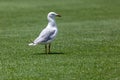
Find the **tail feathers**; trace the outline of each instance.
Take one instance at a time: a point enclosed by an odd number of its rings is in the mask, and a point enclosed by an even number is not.
[[[31,46],[35,46],[37,44],[33,43],[29,43],[28,45]]]

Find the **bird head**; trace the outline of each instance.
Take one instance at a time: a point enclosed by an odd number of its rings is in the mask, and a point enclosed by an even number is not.
[[[53,18],[54,19],[56,17],[60,17],[62,16],[54,12],[49,12],[47,17],[49,18]]]

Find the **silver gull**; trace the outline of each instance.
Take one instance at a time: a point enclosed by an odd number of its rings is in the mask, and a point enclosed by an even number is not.
[[[47,24],[46,28],[43,29],[39,35],[33,42],[28,44],[30,46],[34,46],[38,44],[44,44],[45,46],[45,53],[50,53],[51,42],[54,40],[57,34],[58,30],[55,19],[56,15],[57,17],[61,17],[62,16],[54,12],[49,12],[47,16],[48,22],[48,26]]]

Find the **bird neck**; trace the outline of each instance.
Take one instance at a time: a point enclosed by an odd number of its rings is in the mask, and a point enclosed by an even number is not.
[[[56,27],[56,23],[55,18],[48,18],[48,25],[50,25],[54,27]]]

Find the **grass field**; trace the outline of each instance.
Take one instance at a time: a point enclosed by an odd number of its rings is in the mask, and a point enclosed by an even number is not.
[[[120,0],[59,0],[4,0],[0,0],[0,80],[120,80]],[[54,11],[62,15],[62,18],[57,18],[57,21],[59,32],[55,40],[52,44],[52,53],[48,55],[44,53],[44,46],[40,45],[33,47],[29,47],[28,44],[38,36],[40,31],[47,25],[47,21],[46,16],[49,11]]]

